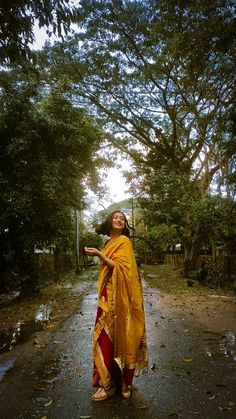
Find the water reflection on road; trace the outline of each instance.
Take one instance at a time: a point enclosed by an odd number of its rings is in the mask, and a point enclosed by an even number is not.
[[[226,332],[222,334],[211,332],[213,331],[207,331],[207,332],[209,336],[204,339],[206,343],[205,351],[207,355],[211,357],[216,356],[221,356],[221,355],[232,360],[236,363],[236,340],[235,333],[232,331],[224,331]]]

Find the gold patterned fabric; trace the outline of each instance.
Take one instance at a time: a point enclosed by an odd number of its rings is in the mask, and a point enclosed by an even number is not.
[[[128,237],[122,235],[106,246],[103,252],[105,256],[114,261],[115,265],[113,269],[104,264],[100,264],[100,272],[98,284],[98,313],[94,329],[93,342],[94,369],[95,373],[94,385],[97,385],[99,376],[100,381],[100,385],[108,386],[111,379],[111,372],[108,367],[106,348],[104,348],[102,343],[109,339],[108,344],[112,341],[113,349],[113,357],[122,372],[123,368],[134,369],[138,371],[147,366],[147,352],[144,311],[143,304],[142,287],[131,242]],[[102,334],[107,335],[104,340]]]

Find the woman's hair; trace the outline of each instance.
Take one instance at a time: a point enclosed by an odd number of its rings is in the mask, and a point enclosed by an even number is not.
[[[129,237],[130,233],[129,229],[133,227],[129,226],[128,221],[125,215],[122,211],[118,210],[116,210],[109,214],[106,218],[101,224],[97,226],[95,230],[97,234],[101,234],[105,235],[110,236],[110,230],[111,232],[113,218],[115,214],[120,213],[124,216],[125,224],[124,231],[123,229],[122,234],[128,237]]]

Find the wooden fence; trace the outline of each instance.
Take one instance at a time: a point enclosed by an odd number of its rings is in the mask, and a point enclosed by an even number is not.
[[[222,269],[224,274],[228,277],[228,279],[236,280],[236,255],[227,256],[225,255],[219,255],[215,260],[216,264],[221,266],[221,270]],[[177,268],[182,269],[184,264],[184,255],[182,254],[165,254],[164,259],[164,263],[173,265],[173,266]],[[197,259],[196,266],[197,270],[201,268],[203,262],[209,263],[213,263],[213,257],[209,255],[199,255]]]
[[[75,268],[75,262],[72,255],[62,253],[56,256],[54,253],[34,253],[32,257],[25,261],[27,268],[22,271],[17,267],[12,265],[10,262],[4,264],[2,263],[0,267],[0,293],[12,290],[22,286],[37,287],[46,282],[50,282],[57,279],[61,273]],[[22,272],[29,272],[26,274]]]

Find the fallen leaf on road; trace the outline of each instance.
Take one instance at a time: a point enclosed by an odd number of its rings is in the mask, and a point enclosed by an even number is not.
[[[42,348],[42,345],[38,343],[35,343],[34,346],[34,348],[38,349]]]
[[[38,342],[40,341],[36,338],[33,343],[34,348],[40,348],[43,346]]]
[[[207,398],[210,400],[214,400],[216,396],[214,395]]]
[[[219,410],[223,411],[221,412],[226,412],[232,410],[232,407],[227,407],[218,406],[219,408]]]
[[[186,362],[192,362],[192,358],[183,358],[183,361]]]
[[[168,414],[168,417],[178,417],[178,413],[175,411],[171,412]]]
[[[89,419],[93,416],[90,415],[88,416],[79,416],[80,419]]]
[[[216,383],[216,387],[226,387],[228,386],[224,383]]]
[[[45,406],[43,407],[47,407],[51,405],[52,404],[52,400],[51,400],[43,405]]]

